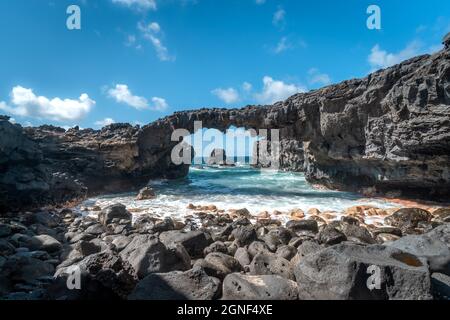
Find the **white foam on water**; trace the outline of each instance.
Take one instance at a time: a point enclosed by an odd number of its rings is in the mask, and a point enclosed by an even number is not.
[[[206,167],[202,169],[191,167],[189,176],[185,179],[173,181],[161,180],[151,181],[150,184],[158,194],[156,199],[136,201],[136,193],[109,195],[91,198],[84,202],[79,208],[84,207],[100,206],[102,208],[115,203],[122,203],[135,215],[150,213],[159,218],[170,217],[182,220],[188,215],[192,215],[193,211],[186,208],[190,203],[203,206],[214,204],[220,209],[224,210],[246,208],[254,215],[264,211],[272,212],[276,210],[283,212],[296,208],[306,211],[311,208],[316,208],[322,211],[335,211],[339,219],[344,209],[357,205],[367,205],[379,208],[387,208],[398,207],[398,204],[371,198],[363,198],[353,193],[314,189],[311,185],[307,183],[303,174],[297,173],[261,170],[240,166],[242,167],[219,168]],[[367,217],[365,223],[382,222],[382,217]],[[285,221],[290,220],[287,215],[273,217]],[[88,214],[95,215],[95,211]]]

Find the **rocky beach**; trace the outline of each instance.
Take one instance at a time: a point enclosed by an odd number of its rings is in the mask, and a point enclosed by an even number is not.
[[[450,293],[450,39],[448,34],[443,40],[444,48],[435,54],[415,57],[392,67],[375,72],[362,79],[355,79],[297,95],[272,105],[250,106],[240,109],[205,109],[179,112],[141,127],[128,124],[111,124],[99,130],[72,128],[67,130],[53,126],[27,127],[11,123],[8,116],[0,117],[0,298],[11,300],[93,300],[97,299],[162,300],[172,299],[207,300],[343,300],[352,299],[449,300]],[[180,128],[192,131],[195,121],[202,121],[204,127],[225,131],[229,127],[280,129],[280,166],[283,171],[301,173],[309,184],[343,192],[353,192],[372,199],[399,199],[412,202],[384,207],[359,204],[336,208],[316,207],[282,209],[271,203],[270,210],[255,212],[236,202],[223,209],[219,203],[189,203],[181,216],[154,214],[131,208],[119,202],[86,207],[84,201],[99,196],[131,191],[138,201],[156,201],[161,195],[151,181],[182,179],[189,175],[189,165],[175,165],[171,160],[171,151],[177,142],[171,140],[171,132]],[[163,203],[157,205],[163,213],[166,209]]]

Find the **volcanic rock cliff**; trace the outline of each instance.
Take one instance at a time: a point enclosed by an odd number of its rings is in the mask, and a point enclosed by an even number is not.
[[[140,128],[125,124],[114,124],[99,130],[62,129],[50,126],[26,128],[10,123],[6,117],[0,118],[0,206],[2,210],[13,209],[71,200],[91,194],[128,190],[145,185],[152,178],[176,178],[186,176],[188,165],[175,166],[170,159],[172,149],[178,142],[171,141],[171,133],[178,128],[184,128],[193,132],[195,121],[202,121],[203,127],[225,130],[230,126],[260,129],[280,129],[281,149],[281,167],[287,170],[304,171],[308,181],[332,188],[401,197],[421,198],[449,201],[450,191],[450,40],[447,35],[444,39],[444,49],[434,54],[416,57],[389,68],[375,72],[362,79],[354,79],[313,91],[295,95],[282,102],[266,106],[250,106],[240,109],[206,109],[178,112]]]

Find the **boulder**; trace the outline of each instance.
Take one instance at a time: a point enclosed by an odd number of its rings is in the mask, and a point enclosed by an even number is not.
[[[12,229],[11,228],[8,224],[0,223],[0,238],[2,237],[6,237],[10,235],[12,233]]]
[[[247,251],[251,258],[252,258],[258,254],[259,253],[271,253],[271,252],[269,248],[265,242],[257,241],[253,241],[248,247]]]
[[[342,231],[348,240],[370,244],[375,244],[376,240],[372,237],[371,233],[363,226],[356,225],[352,224],[344,223],[343,226]]]
[[[424,209],[416,208],[403,208],[396,211],[391,215],[385,218],[385,223],[386,223],[392,226],[400,228],[404,233],[409,233],[414,232],[414,229],[418,227],[419,222],[429,222],[432,218],[432,214]]]
[[[237,226],[232,232],[232,234],[234,238],[237,242],[239,246],[243,246],[248,245],[254,241],[255,241],[257,237],[256,232],[253,226],[251,225],[246,225],[244,226],[240,225],[242,226]]]
[[[203,260],[199,260],[195,265],[203,268],[208,275],[221,279],[223,279],[227,275],[234,272],[239,272],[243,269],[240,264],[234,257],[218,252],[214,252],[207,255]]]
[[[318,233],[318,225],[317,221],[310,219],[306,219],[308,220],[292,220],[288,222],[287,221],[286,227],[294,232],[303,231],[310,231],[314,233]]]
[[[190,256],[194,258],[197,257],[201,257],[205,248],[213,242],[210,235],[200,230],[186,232],[179,230],[174,230],[161,233],[159,236],[160,241],[167,246],[175,243],[179,243],[183,245],[186,249]]]
[[[140,201],[141,200],[147,200],[156,198],[156,194],[154,190],[150,187],[145,187],[140,190],[136,198],[136,200]]]
[[[240,264],[242,268],[243,269],[251,263],[251,259],[248,252],[244,247],[241,247],[237,249],[234,255],[234,257]]]
[[[228,248],[226,244],[224,242],[220,241],[216,241],[204,249],[203,253],[205,256],[213,252],[218,252],[226,254],[228,253]]]
[[[286,279],[277,275],[245,275],[237,273],[229,274],[224,280],[223,285],[223,300],[296,300],[298,295],[298,286],[294,281]]]
[[[293,247],[295,246],[284,245],[280,247],[279,247],[276,252],[276,255],[287,260],[291,260],[296,254],[297,252],[297,248]]]
[[[434,299],[439,300],[444,300],[449,301],[450,299],[450,276],[444,274],[438,273],[434,273],[431,275],[432,291]]]
[[[281,257],[274,254],[270,254],[258,253],[253,259],[249,266],[249,273],[252,275],[269,275],[274,274],[279,275],[287,279],[295,280],[293,272],[289,261]]]
[[[437,239],[432,239],[425,234],[423,235],[408,235],[388,244],[390,246],[419,257],[422,257],[428,260],[430,271],[442,273],[450,275],[450,250],[447,244]]]
[[[134,237],[132,241],[128,244],[126,248],[120,252],[120,257],[131,265],[134,271],[133,273],[137,278],[141,279],[151,273],[157,273],[170,271],[171,267],[168,263],[167,259],[168,251],[165,245],[160,242],[156,236],[150,235],[139,235]]]
[[[194,268],[184,272],[177,271],[166,273],[157,273],[149,275],[139,282],[134,290],[128,297],[129,300],[211,300],[217,298],[220,291],[220,281],[216,278],[208,276],[201,268]]]
[[[51,214],[52,213],[46,212],[38,212],[34,214],[33,221],[36,223],[41,224],[47,227],[52,228],[57,227],[61,222],[61,220],[59,216]]]
[[[397,299],[416,300],[431,299],[431,289],[430,274],[425,261],[395,248],[378,245],[361,246],[354,244],[345,243],[326,248],[315,253],[304,256],[294,268],[295,277],[301,289],[299,295],[300,299],[324,299],[328,300],[355,299]]]
[[[327,225],[318,233],[317,238],[320,243],[327,245],[335,245],[347,240],[347,238],[344,233],[343,233],[331,225]]]
[[[131,222],[132,218],[132,214],[126,210],[126,207],[122,204],[114,204],[109,206],[108,206],[101,211],[98,216],[99,220],[99,222],[105,226],[115,221],[125,220]]]
[[[39,236],[34,236],[33,239],[37,241],[38,244],[39,242],[39,248],[42,250],[52,253],[61,250],[62,246],[60,242],[52,237],[48,235],[37,235]]]

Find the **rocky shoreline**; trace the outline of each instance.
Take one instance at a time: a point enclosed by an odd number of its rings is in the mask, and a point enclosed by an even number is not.
[[[11,300],[137,299],[242,300],[253,299],[272,300],[322,299],[450,299],[450,208],[440,208],[429,211],[418,208],[405,208],[383,213],[385,225],[366,224],[366,219],[381,209],[359,206],[347,209],[338,221],[325,213],[313,209],[308,215],[296,209],[290,212],[290,221],[284,224],[272,219],[265,212],[252,217],[246,208],[224,212],[214,206],[189,206],[197,220],[186,217],[185,221],[178,221],[168,218],[161,220],[146,214],[133,216],[122,204],[117,204],[102,208],[92,208],[99,211],[97,217],[83,216],[69,209],[41,209],[33,212],[7,213],[0,218],[0,298]],[[370,289],[368,268],[378,268],[379,287]],[[79,274],[80,288],[70,290],[68,286],[74,274]]]

